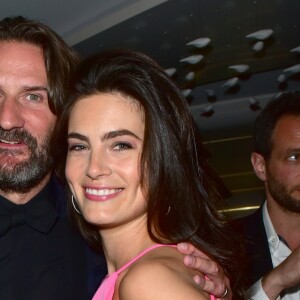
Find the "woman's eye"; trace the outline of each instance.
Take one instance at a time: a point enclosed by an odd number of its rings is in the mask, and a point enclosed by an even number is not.
[[[113,149],[116,150],[120,151],[124,150],[131,149],[133,148],[131,144],[122,142],[123,143],[118,143],[114,145]]]
[[[83,145],[72,145],[70,146],[69,147],[69,151],[81,151],[87,148]]]

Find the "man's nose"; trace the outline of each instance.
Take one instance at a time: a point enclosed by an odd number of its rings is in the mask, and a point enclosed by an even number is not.
[[[23,113],[22,109],[21,104],[19,104],[17,100],[12,97],[5,97],[0,100],[0,127],[1,127],[5,130],[11,130],[15,128],[20,128],[24,125]]]

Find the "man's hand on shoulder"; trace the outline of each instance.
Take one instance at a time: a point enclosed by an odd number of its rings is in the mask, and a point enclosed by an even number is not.
[[[188,243],[181,243],[177,245],[177,248],[181,253],[185,254],[183,261],[186,266],[200,272],[199,275],[194,276],[194,281],[206,292],[210,294],[215,295],[217,299],[222,300],[232,300],[232,292],[230,286],[230,282],[228,278],[225,274],[223,268],[210,258],[204,253],[200,250],[196,248],[192,245]],[[208,279],[207,279],[201,274],[205,274]]]

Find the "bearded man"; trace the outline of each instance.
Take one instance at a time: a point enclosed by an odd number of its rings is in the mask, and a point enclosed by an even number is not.
[[[249,259],[248,269],[245,273],[245,285],[248,290],[247,299],[263,300],[267,299],[300,300],[300,294],[300,162],[300,91],[283,94],[275,100],[270,102],[261,112],[256,121],[254,132],[254,151],[251,156],[251,161],[256,175],[263,181],[265,186],[266,200],[259,210],[252,215],[237,220],[234,224],[237,230],[241,233],[247,242],[246,249]]]
[[[0,296],[1,300],[83,300],[91,299],[107,271],[104,256],[92,252],[66,217],[66,207],[65,194],[54,173],[55,165],[52,149],[61,145],[53,145],[52,135],[56,121],[62,111],[66,98],[68,82],[79,60],[77,54],[52,30],[44,24],[19,16],[0,20]],[[188,255],[185,259],[187,266],[200,271],[196,277],[196,282],[206,291],[227,300],[232,298],[229,280],[222,268],[202,252],[187,244],[180,251]],[[210,279],[206,281],[204,274]]]
[[[80,236],[71,225],[65,214],[64,194],[53,174],[54,161],[51,149],[53,128],[63,106],[67,82],[78,60],[77,56],[72,49],[68,47],[60,37],[45,25],[19,17],[3,19],[0,23],[0,298],[4,300],[36,300],[90,299],[91,295],[88,285],[88,275],[87,248]]]

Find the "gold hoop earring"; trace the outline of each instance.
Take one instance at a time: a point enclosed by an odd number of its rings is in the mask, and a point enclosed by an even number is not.
[[[75,204],[76,200],[75,200],[73,195],[72,194],[71,200],[73,207],[76,212],[81,215],[81,213],[79,209],[77,208]]]

